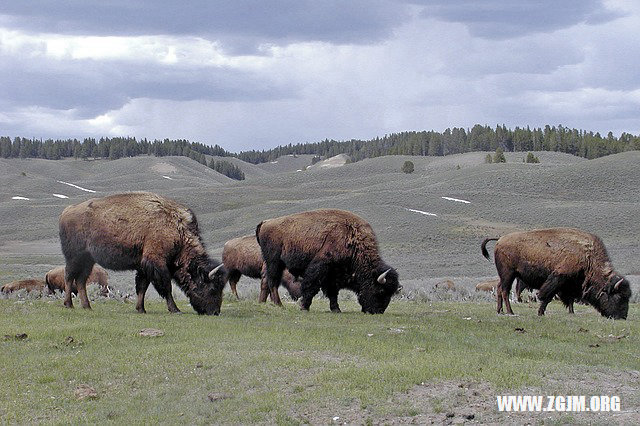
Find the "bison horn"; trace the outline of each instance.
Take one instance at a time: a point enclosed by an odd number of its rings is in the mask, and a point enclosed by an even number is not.
[[[385,284],[386,282],[386,276],[391,270],[391,268],[390,268],[384,272],[377,278],[377,282],[381,284]]]
[[[213,279],[216,274],[223,266],[222,262],[221,264],[216,267],[217,268],[212,269],[210,273],[208,275],[210,279]]]
[[[620,279],[614,286],[614,288],[613,286],[614,291],[618,291],[620,285],[624,280],[625,279]]]

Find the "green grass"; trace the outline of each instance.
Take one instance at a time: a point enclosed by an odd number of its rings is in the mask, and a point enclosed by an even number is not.
[[[379,416],[388,416],[403,408],[410,417],[418,413],[410,408],[395,407],[391,397],[425,381],[466,380],[489,383],[497,391],[544,385],[546,377],[560,377],[568,371],[591,369],[623,371],[640,369],[637,350],[640,345],[640,307],[632,304],[627,322],[603,319],[590,307],[576,306],[576,315],[569,315],[556,303],[551,305],[545,318],[536,317],[536,310],[523,305],[514,306],[518,317],[496,316],[493,303],[428,303],[393,301],[386,314],[373,316],[360,313],[356,302],[342,301],[343,314],[330,314],[325,300],[315,300],[310,312],[301,312],[292,303],[282,308],[249,301],[225,301],[221,317],[198,317],[185,302],[179,303],[185,315],[170,315],[161,301],[148,301],[146,315],[136,314],[132,304],[106,300],[94,301],[92,311],[63,309],[59,300],[20,301],[0,299],[0,336],[28,333],[26,341],[9,338],[0,341],[0,423],[156,422],[171,423],[260,423],[297,424],[307,422],[309,411],[357,406]],[[74,390],[78,384],[87,384],[98,390],[98,399],[76,401]],[[137,332],[148,327],[163,329],[163,337],[140,337]],[[207,397],[215,392],[214,402]]]

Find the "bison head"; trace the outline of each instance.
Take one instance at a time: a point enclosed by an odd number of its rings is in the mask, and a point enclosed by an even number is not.
[[[626,319],[629,307],[629,300],[631,296],[631,289],[628,280],[618,275],[614,275],[610,279],[606,286],[599,293],[596,300],[593,304],[603,316],[615,319]]]
[[[398,292],[402,288],[399,284],[397,272],[393,269],[385,266],[377,269],[373,275],[366,282],[361,284],[358,294],[358,301],[362,308],[362,312],[374,314],[383,313],[389,304],[392,296]]]
[[[195,273],[191,274],[192,281],[189,291],[187,295],[193,308],[198,314],[215,315],[219,315],[221,307],[223,295],[223,291],[225,284],[226,270],[222,264],[217,265],[210,261],[207,266],[202,267],[198,267]]]

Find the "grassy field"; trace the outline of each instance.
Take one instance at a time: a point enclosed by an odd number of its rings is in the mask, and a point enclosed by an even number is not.
[[[282,308],[250,301],[225,300],[221,317],[198,317],[184,301],[179,302],[184,315],[169,315],[163,302],[149,301],[146,315],[136,314],[132,303],[97,298],[91,311],[64,309],[58,299],[26,300],[0,299],[0,380],[0,423],[104,423],[270,423],[287,424],[448,422],[594,422],[635,423],[639,420],[640,404],[637,390],[640,385],[640,306],[631,305],[628,321],[605,320],[590,307],[576,306],[576,315],[567,314],[559,303],[552,303],[545,318],[536,317],[536,305],[516,304],[516,317],[496,316],[493,303],[393,301],[384,315],[363,315],[354,301],[344,300],[342,314],[330,314],[325,298],[314,301],[310,312],[302,312],[291,302]],[[517,393],[549,395],[619,395],[622,400],[622,413],[548,413],[506,414],[496,412],[496,395]],[[98,397],[79,400],[73,393],[83,383],[96,390]],[[162,337],[141,337],[138,332],[148,327],[163,330]]]

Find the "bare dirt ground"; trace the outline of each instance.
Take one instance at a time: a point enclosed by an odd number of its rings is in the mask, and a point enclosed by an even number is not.
[[[414,424],[442,424],[446,425],[459,424],[517,424],[524,425],[547,424],[640,424],[640,371],[619,372],[599,370],[578,373],[568,373],[566,377],[547,377],[543,386],[506,391],[499,391],[487,383],[458,380],[446,380],[435,383],[424,383],[413,387],[408,392],[395,394],[388,402],[397,407],[397,414],[380,417],[376,415],[375,409],[362,408],[356,401],[348,406],[330,406],[315,410],[311,408],[304,413],[297,413],[292,416],[313,424],[372,424],[391,425]],[[547,395],[560,396],[585,395],[588,408],[590,396],[615,395],[620,396],[620,412],[498,412],[496,397],[500,395],[543,395],[545,409],[548,402]]]

